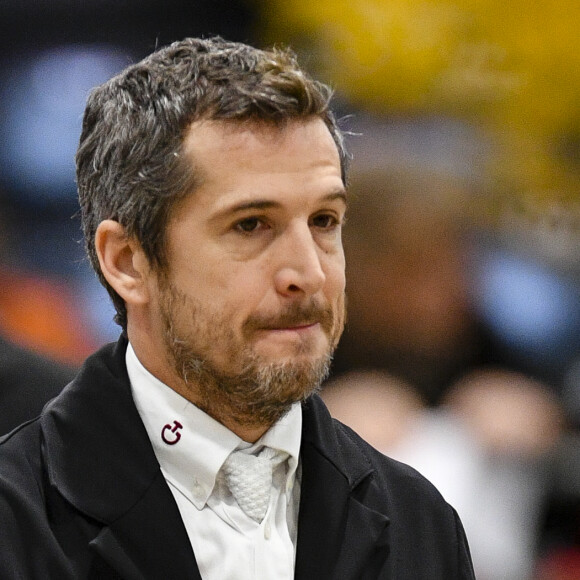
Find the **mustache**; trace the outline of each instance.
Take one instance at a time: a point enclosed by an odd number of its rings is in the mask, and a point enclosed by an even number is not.
[[[322,328],[329,333],[332,330],[335,317],[333,308],[328,305],[323,305],[317,302],[311,302],[307,304],[294,303],[282,312],[275,315],[254,315],[248,318],[244,324],[244,331],[249,333],[256,330],[266,330],[302,326],[316,323],[320,323]]]

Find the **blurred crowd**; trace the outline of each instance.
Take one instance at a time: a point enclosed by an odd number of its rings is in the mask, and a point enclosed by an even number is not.
[[[428,477],[463,517],[479,580],[566,580],[580,577],[580,195],[565,203],[517,195],[517,203],[497,202],[498,187],[489,169],[495,152],[494,135],[478,124],[428,107],[423,112],[378,111],[374,95],[372,113],[337,88],[337,103],[352,154],[349,214],[344,236],[347,259],[348,323],[323,394],[331,412],[385,453],[411,465]],[[61,388],[88,354],[117,335],[113,311],[84,258],[76,206],[73,160],[86,91],[158,45],[188,35],[219,33],[232,39],[261,44],[265,29],[280,30],[268,23],[267,2],[166,2],[162,11],[152,2],[84,3],[82,8],[56,1],[52,3],[4,2],[0,8],[0,19],[5,45],[0,60],[0,337],[0,430],[5,431],[39,411],[41,404]],[[109,28],[95,30],[107,9],[111,11]],[[571,151],[574,170],[580,175],[578,152]],[[313,48],[309,60],[330,56]]]
[[[560,228],[569,228],[569,218],[554,223],[550,232],[539,219],[523,224],[510,219],[511,231],[485,219],[487,199],[485,177],[480,170],[487,151],[476,131],[439,119],[392,121],[359,116],[352,124],[350,148],[354,155],[350,185],[351,201],[345,234],[349,320],[334,362],[334,374],[322,393],[333,415],[347,423],[384,453],[411,465],[427,476],[459,511],[467,531],[478,577],[484,580],[577,578],[580,522],[579,433],[577,366],[580,352],[580,287],[572,263],[580,267],[575,243],[559,245],[560,251],[572,253],[550,261],[539,251],[538,235],[546,236],[546,246],[563,235]]]

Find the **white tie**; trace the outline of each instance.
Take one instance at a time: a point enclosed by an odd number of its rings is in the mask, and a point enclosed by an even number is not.
[[[235,451],[230,454],[222,466],[222,471],[230,491],[243,511],[251,518],[259,523],[263,520],[269,505],[272,483],[272,473],[275,466],[286,459],[287,455],[265,446],[258,456],[248,454],[241,451]]]

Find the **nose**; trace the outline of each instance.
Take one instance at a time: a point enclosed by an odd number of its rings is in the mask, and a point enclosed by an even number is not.
[[[326,275],[321,262],[321,250],[313,237],[310,227],[306,224],[300,224],[289,228],[281,237],[277,246],[278,255],[276,259],[277,267],[275,274],[275,284],[277,292],[286,296],[293,296],[301,294],[310,296],[315,294],[323,287],[326,280]]]

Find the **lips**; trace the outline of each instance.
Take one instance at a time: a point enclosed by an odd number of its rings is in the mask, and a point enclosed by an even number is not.
[[[270,316],[257,314],[249,317],[246,321],[244,325],[243,331],[246,337],[250,338],[255,332],[266,331],[297,331],[306,330],[319,324],[322,330],[327,334],[332,333],[335,322],[335,317],[333,309],[330,306],[321,304],[317,301],[313,300],[305,304],[303,303],[293,303],[284,311]]]
[[[315,326],[319,321],[307,321],[309,322],[289,323],[290,324],[279,323],[274,326],[264,328],[263,330],[282,331],[293,331],[293,330],[297,331],[309,328]]]

